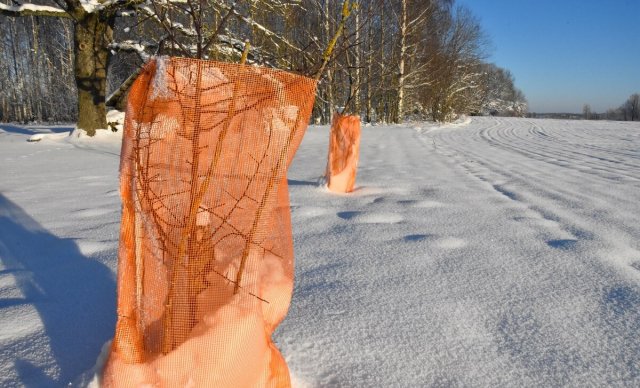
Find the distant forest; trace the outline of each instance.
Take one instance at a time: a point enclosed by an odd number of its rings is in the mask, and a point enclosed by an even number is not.
[[[461,114],[523,116],[527,114],[527,103],[524,94],[516,88],[513,75],[507,70],[486,62],[488,39],[476,17],[467,9],[451,0],[363,0],[357,3],[339,0],[255,0],[249,1],[137,0],[42,0],[38,6],[10,0],[0,0],[0,120],[7,122],[81,122],[103,129],[106,105],[122,108],[126,87],[141,65],[152,55],[168,55],[237,62],[244,49],[248,48],[248,63],[311,75],[319,70],[327,47],[338,30],[342,29],[319,85],[313,117],[314,122],[327,123],[335,111],[359,114],[365,122],[400,122],[408,118],[430,118],[437,121],[449,121]],[[345,5],[352,11],[345,21]]]
[[[589,104],[584,104],[582,114],[580,118],[588,120],[609,120],[632,121],[640,121],[640,93],[634,93],[621,105],[617,108],[610,108],[602,113],[594,112]]]
[[[589,104],[584,104],[582,113],[543,113],[529,112],[526,117],[533,118],[547,118],[558,119],[581,120],[603,120],[626,121],[640,121],[640,93],[634,93],[621,105],[617,108],[608,108],[604,113],[599,113],[592,110]]]

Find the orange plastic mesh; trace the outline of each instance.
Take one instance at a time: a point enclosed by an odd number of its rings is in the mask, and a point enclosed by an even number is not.
[[[343,115],[336,113],[333,118],[330,133],[329,151],[328,156],[327,169],[325,174],[329,190],[340,193],[347,193],[353,191],[355,184],[359,154],[359,148],[361,132],[360,117],[353,115]]]
[[[271,340],[271,335],[288,311],[293,285],[293,248],[286,171],[302,138],[311,114],[316,86],[315,80],[271,69],[201,60],[163,57],[150,61],[131,88],[128,99],[121,159],[121,193],[123,204],[118,267],[118,319],[110,354],[103,375],[103,385],[107,387],[290,387],[289,373],[285,362]]]

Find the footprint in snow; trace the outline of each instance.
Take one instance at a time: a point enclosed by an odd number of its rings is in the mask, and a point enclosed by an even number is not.
[[[362,213],[363,212],[357,211],[346,211],[342,212],[338,212],[337,215],[339,217],[346,220],[349,220],[353,218]]]
[[[550,240],[546,241],[547,245],[548,245],[553,248],[558,249],[567,250],[571,249],[575,246],[578,241],[579,240],[571,239],[556,239],[554,240]]]
[[[337,213],[337,216],[345,220],[349,220],[353,221],[357,223],[369,224],[384,223],[397,223],[403,221],[404,218],[400,215],[395,213],[374,213],[355,211],[345,211]]]
[[[426,239],[431,236],[425,234],[414,234],[410,235],[407,235],[403,237],[403,240],[407,242],[417,242],[422,241]]]
[[[396,202],[400,205],[415,207],[416,208],[434,208],[445,207],[445,204],[442,203],[437,201],[429,200],[401,200]]]

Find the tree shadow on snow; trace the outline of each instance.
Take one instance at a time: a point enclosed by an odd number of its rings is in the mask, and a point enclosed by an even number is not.
[[[26,127],[12,124],[0,123],[0,129],[8,133],[27,135],[33,135],[39,133],[58,133],[69,132],[73,130],[73,127],[60,126],[52,127],[45,126],[41,127]]]
[[[306,181],[298,180],[288,179],[288,185],[291,186],[319,186],[319,183],[316,181]]]
[[[49,377],[50,365],[36,365],[25,359],[16,359],[14,367],[25,387],[65,386],[77,376],[94,365],[103,344],[112,336],[115,324],[115,283],[113,274],[105,265],[84,257],[72,239],[60,238],[49,232],[40,225],[23,210],[0,194],[0,259],[4,267],[4,276],[13,276],[24,298],[0,299],[0,314],[6,314],[3,309],[18,305],[32,305],[37,311],[44,327],[44,333],[48,339],[51,355],[58,371],[56,380]],[[39,352],[45,349],[32,349]]]

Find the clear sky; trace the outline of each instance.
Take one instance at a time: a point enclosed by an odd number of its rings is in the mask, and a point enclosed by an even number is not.
[[[640,93],[640,0],[459,0],[455,3],[468,7],[478,17],[483,28],[491,40],[489,61],[510,70],[515,78],[517,87],[524,92],[529,102],[529,112],[582,112],[583,105],[589,103],[594,112],[602,112],[609,108],[619,107],[632,93]]]

